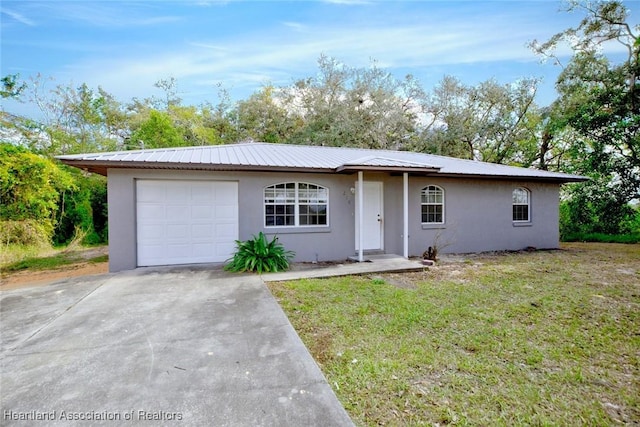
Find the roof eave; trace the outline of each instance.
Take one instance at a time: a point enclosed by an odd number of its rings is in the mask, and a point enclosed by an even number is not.
[[[151,162],[144,162],[128,161],[124,162],[104,161],[88,161],[85,159],[69,159],[59,158],[62,163],[88,171],[106,176],[108,169],[144,169],[167,170],[189,170],[226,172],[235,171],[274,172],[294,172],[321,173],[334,172],[334,168],[310,168],[278,166],[252,165],[212,164],[193,163]]]
[[[266,172],[293,172],[316,173],[354,173],[361,171],[392,173],[435,174],[440,177],[482,179],[513,180],[558,183],[571,183],[588,181],[589,178],[574,175],[560,176],[528,176],[451,173],[441,172],[439,168],[419,167],[355,165],[342,165],[336,168],[289,167],[281,166],[255,165],[209,164],[194,163],[148,162],[95,160],[59,158],[62,163],[93,173],[107,176],[108,169],[138,169],[161,170],[190,170],[228,172],[239,171]]]
[[[418,167],[390,166],[381,166],[359,165],[342,165],[335,169],[335,172],[340,173],[354,173],[360,171],[385,172],[395,172],[418,173],[438,173],[440,168]]]
[[[567,175],[566,177],[554,176],[529,176],[507,175],[464,174],[462,173],[439,173],[438,177],[457,178],[485,179],[518,181],[533,181],[538,182],[561,183],[569,183],[582,182],[590,180],[589,178],[572,175]]]

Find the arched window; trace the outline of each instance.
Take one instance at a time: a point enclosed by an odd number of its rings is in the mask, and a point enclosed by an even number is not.
[[[265,227],[324,226],[328,225],[328,188],[316,184],[292,182],[271,185],[264,188],[264,199]]]
[[[513,190],[512,197],[512,220],[515,222],[530,222],[530,192],[526,188],[520,187]]]
[[[421,218],[422,223],[433,224],[440,224],[444,223],[444,191],[440,186],[431,185],[430,186],[423,188],[421,192]]]

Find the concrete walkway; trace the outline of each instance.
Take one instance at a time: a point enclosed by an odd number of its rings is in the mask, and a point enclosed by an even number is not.
[[[275,281],[282,281],[295,280],[309,278],[321,278],[352,275],[367,274],[371,273],[421,271],[426,267],[419,260],[409,260],[397,255],[373,255],[367,256],[365,262],[348,262],[321,267],[323,266],[314,267],[313,264],[307,265],[305,269],[298,269],[294,266],[293,270],[276,273],[267,273],[262,276],[264,280],[268,282]]]

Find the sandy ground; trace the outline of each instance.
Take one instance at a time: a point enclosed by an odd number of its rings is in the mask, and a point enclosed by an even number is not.
[[[0,290],[8,290],[22,287],[41,286],[62,280],[75,277],[108,273],[108,262],[83,262],[65,266],[51,270],[27,271],[23,271],[7,274],[3,274],[0,278]],[[98,256],[108,254],[106,245],[105,247],[95,248],[82,251],[81,256],[86,259],[90,259]]]

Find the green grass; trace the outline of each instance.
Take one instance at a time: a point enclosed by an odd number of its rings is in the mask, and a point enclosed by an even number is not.
[[[576,233],[563,236],[563,241],[568,242],[590,242],[613,243],[618,243],[633,244],[640,243],[640,232],[632,233],[620,235],[614,235],[599,233]]]
[[[269,285],[350,415],[358,425],[610,425],[640,422],[640,245],[571,244],[559,251],[469,257],[465,262],[443,262],[425,272],[275,283]],[[410,281],[416,289],[399,288],[394,283]]]
[[[2,268],[6,272],[14,272],[24,270],[43,270],[54,269],[66,265],[72,264],[78,261],[77,259],[69,258],[65,253],[61,253],[52,256],[44,257],[34,257],[25,259],[8,265]]]
[[[81,251],[76,250],[72,251],[61,249],[56,251],[50,248],[44,248],[39,251],[34,248],[15,249],[24,256],[20,260],[2,264],[1,269],[4,274],[27,270],[35,271],[56,269],[64,266],[86,262],[95,263],[108,262],[108,255],[101,255],[89,258],[82,256]]]

